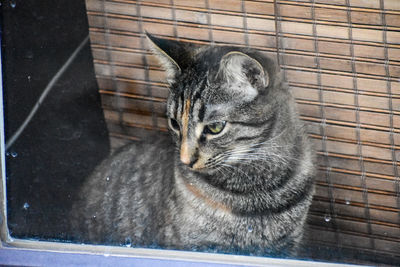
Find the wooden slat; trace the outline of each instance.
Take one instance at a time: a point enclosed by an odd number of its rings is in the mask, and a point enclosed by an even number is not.
[[[380,109],[389,109],[390,101],[393,105],[394,113],[399,114],[400,112],[400,94],[397,94],[396,90],[397,86],[396,81],[391,82],[391,87],[395,90],[395,94],[387,95],[387,87],[388,85],[386,80],[372,79],[365,78],[360,75],[356,80],[360,85],[359,93],[357,97],[357,100],[360,107],[373,108],[377,111]],[[347,79],[347,83],[339,82],[341,83],[332,84],[334,78],[338,76],[338,74],[328,72],[325,74],[321,74],[321,79],[324,78],[328,82],[321,85],[329,89],[324,91],[323,100],[328,103],[346,104],[355,105],[354,90],[349,86],[355,81],[350,77],[341,77],[341,79]],[[287,73],[294,77],[289,80],[290,84],[303,84],[300,88],[296,88],[304,91],[303,87],[309,87],[304,90],[307,90],[317,89],[317,72],[311,69],[290,67],[288,67]],[[121,61],[113,62],[113,67],[132,67],[135,71],[142,72],[145,70],[140,64],[141,59],[136,55],[130,56],[128,54],[127,58],[131,58],[136,61],[132,63],[128,63]],[[95,63],[106,65],[110,64],[108,61],[100,60],[99,59],[106,57],[107,60],[117,57],[113,54],[104,54],[100,57],[95,59]],[[317,100],[318,90],[314,91],[307,91],[310,93],[302,96],[306,96],[310,95],[311,99]],[[154,67],[150,65],[149,70],[163,72],[158,66]],[[375,85],[382,86],[378,89],[374,88],[372,92],[370,89]],[[111,75],[111,69],[103,74],[101,75]],[[159,79],[154,81],[160,83],[166,83],[162,80]],[[150,62],[154,61],[154,57],[148,56]],[[303,83],[307,80],[308,84]],[[139,78],[143,75],[139,74]]]
[[[356,57],[353,59],[350,56],[324,53],[319,53],[319,56],[322,69],[334,69],[330,63],[335,63],[335,66],[341,67],[338,70],[347,71],[352,71],[349,67],[351,61],[354,60],[357,73],[375,75],[386,75],[381,69],[386,67],[382,62],[376,59]],[[125,55],[129,58],[138,57],[144,54],[150,55],[148,59],[152,60],[147,63],[151,66],[158,66],[158,62],[154,60],[148,50],[128,49],[130,48],[123,49],[115,47],[114,48],[110,48],[105,45],[92,44],[95,59],[100,59],[107,60],[108,57],[112,58],[116,62],[132,62],[120,55]],[[308,52],[304,51],[285,50],[284,62],[288,65],[297,66],[306,66],[311,67],[315,66],[315,59],[316,53],[312,51]],[[398,77],[400,62],[390,61],[388,63],[390,76]],[[271,56],[276,53],[276,49],[271,46],[271,49],[265,49],[264,54]],[[368,71],[368,68],[374,68],[375,72]],[[300,65],[301,61],[305,61],[303,65]],[[345,64],[345,67],[340,65]]]
[[[358,97],[359,110],[373,113],[371,112],[390,114],[389,107],[390,102],[395,105],[400,104],[400,96],[395,95],[390,98],[384,93],[377,93],[365,91],[360,91]],[[354,96],[353,91],[349,89],[328,87],[322,87],[323,91],[322,93],[323,105],[329,107],[333,107],[356,110],[355,102],[356,98]],[[294,94],[298,100],[306,100],[304,101],[299,101],[300,104],[321,105],[319,101],[319,91],[318,86],[310,84],[303,84],[296,82],[290,83]],[[137,60],[136,64],[132,64],[132,66],[139,67],[141,59],[136,56],[130,57]],[[157,84],[161,87],[167,87],[167,84],[163,81],[158,81],[156,82],[152,82]],[[154,60],[154,58],[146,55],[146,60],[150,61]],[[400,115],[400,112],[395,110],[392,114]],[[398,117],[394,117],[395,123],[398,123]],[[107,55],[103,55],[101,59],[108,56]],[[99,61],[95,59],[96,62],[105,62],[103,61]],[[379,114],[375,114],[375,116],[382,116]],[[147,83],[149,82],[143,81],[141,83]],[[115,62],[114,64],[119,64],[119,62]],[[97,55],[96,51],[93,52]],[[128,55],[126,58],[130,58]],[[134,82],[133,78],[131,82]]]
[[[335,231],[330,231],[323,227],[312,227],[306,237],[313,238],[309,241],[316,242],[320,241],[325,244],[333,246],[347,247],[355,249],[368,249],[372,251],[384,251],[387,253],[394,253],[396,256],[400,250],[400,244],[399,242],[380,239],[369,238],[368,235],[357,235],[350,231],[346,232],[340,232],[335,234]]]
[[[342,216],[338,215],[333,218],[329,217],[332,215],[311,212],[310,216],[308,218],[308,224],[318,226],[334,229],[341,229],[341,231],[348,231],[356,233],[372,235],[375,238],[379,238],[396,242],[400,242],[400,227],[396,224],[385,224],[373,221],[369,221],[361,219],[356,221],[353,217]]]
[[[341,43],[334,40],[319,38],[317,42],[319,44],[321,56],[343,58],[349,58],[350,52],[350,43]],[[287,52],[296,54],[308,52],[314,52],[314,40],[311,38],[301,38],[288,34],[279,34]],[[355,59],[363,61],[380,62],[372,59],[384,59],[384,46],[374,46],[360,42],[354,44],[355,51],[354,53]],[[252,45],[260,50],[271,51],[275,51],[275,37],[272,33],[254,31],[249,33],[249,37],[252,41]],[[203,32],[202,38],[192,38],[193,31],[191,31],[190,26],[178,26],[181,30],[178,32],[183,41],[188,41],[196,43],[208,43],[208,38],[205,36],[211,31],[204,28],[197,28],[197,31]],[[126,36],[138,37],[142,36],[139,33],[130,31],[110,30],[110,33],[107,33],[107,45],[113,45],[115,41],[116,35],[122,39]],[[106,45],[105,37],[106,37],[105,31],[100,28],[91,28],[91,32],[93,36],[91,39],[92,43]],[[163,35],[166,37],[173,35],[172,31],[174,26],[169,24],[158,24],[153,33]],[[391,60],[389,64],[394,64],[398,65],[400,47],[391,47],[388,44],[388,54]],[[232,43],[217,36],[216,43],[243,46],[244,42],[242,38]],[[211,30],[212,34],[224,33],[222,28],[217,30]],[[133,47],[138,47],[133,44],[121,46],[126,48]],[[236,31],[236,35],[244,33],[241,31]],[[152,26],[150,22],[146,24]]]
[[[387,127],[391,127],[391,122],[393,127],[400,128],[400,117],[394,117],[392,123],[388,115],[389,114],[375,112],[365,111],[360,111],[354,110],[354,107],[352,105],[348,110],[342,107],[328,106],[324,106],[323,111],[324,109],[325,119],[336,120],[351,122],[357,122],[357,115],[359,116],[358,120],[360,124],[373,125]],[[298,103],[298,109],[300,114],[304,116],[317,117],[321,117],[321,108],[318,102],[316,104],[315,102],[311,104]],[[333,96],[334,98],[336,95],[341,96],[340,92],[339,94],[335,93]],[[351,94],[348,98],[355,98]]]
[[[143,81],[129,79],[117,78],[112,79],[111,77],[97,76],[97,80],[99,85],[99,88],[105,90],[112,90],[121,92],[125,92],[133,94],[148,96],[150,95],[161,98],[166,98],[169,92],[165,85],[160,83],[151,83]]]
[[[304,3],[285,1],[280,1],[278,4],[281,10],[280,14],[282,17],[301,18],[308,22],[311,18],[311,5]],[[347,8],[338,9],[337,6],[321,5],[315,4],[317,22],[322,23],[325,21],[334,22],[347,22]],[[361,26],[368,24],[376,26],[381,24],[379,13],[372,9],[349,8],[352,10],[352,23]],[[119,13],[126,14],[126,7],[124,11],[120,6],[130,6],[135,5],[136,1],[107,1],[104,7],[98,4],[93,1],[89,1],[88,10],[99,11],[105,10],[111,13]],[[259,14],[274,16],[273,1],[245,1],[245,7],[248,16]],[[231,0],[229,1],[210,1],[209,5],[211,13],[222,11],[226,11],[227,13],[241,15],[242,7],[240,2]],[[203,12],[207,11],[206,7],[202,4],[191,4],[187,1],[174,1],[175,13],[184,10],[195,12]],[[148,1],[142,3],[142,7],[147,8],[159,8],[172,9],[170,2]],[[172,18],[166,14],[161,13],[159,17],[163,17]],[[389,15],[397,15],[398,13],[389,11]],[[145,10],[143,15],[148,15]],[[136,15],[133,11],[130,15]],[[179,20],[179,16],[176,18]]]
[[[355,29],[354,34],[355,41],[357,38],[362,41],[364,40],[369,41],[382,41],[375,32],[371,32],[371,30],[365,29]],[[388,42],[396,44],[399,37],[396,31],[399,30],[395,28],[393,32],[388,32]],[[319,30],[323,36],[328,36],[333,33],[329,29],[330,26],[321,25]],[[197,23],[204,24],[204,18],[200,15],[196,16],[192,16],[188,15],[187,17],[193,22]],[[172,13],[166,11],[171,6],[164,6],[165,11],[161,13],[167,15],[163,16],[158,16],[158,18],[161,17],[165,19],[172,19]],[[259,25],[259,23],[251,23],[251,15],[247,14],[248,18],[250,15],[250,23],[248,23],[248,27],[252,25],[252,24]],[[149,11],[150,17],[155,15],[150,14],[157,14],[161,12],[154,12],[154,10]],[[288,25],[293,25],[297,22],[284,22]],[[310,30],[303,29],[303,33],[310,33]],[[179,6],[174,7],[178,8],[175,12],[179,15],[179,11],[180,13]],[[302,23],[303,27],[308,27],[306,23]],[[341,33],[338,31],[334,31],[336,35]],[[341,37],[346,38],[344,35],[344,29]],[[264,17],[264,21],[263,25],[266,25]],[[146,12],[146,7],[143,12],[147,13]],[[149,8],[157,8],[153,6]],[[189,12],[194,12],[194,9]],[[273,19],[273,16],[268,18]],[[272,23],[269,24],[273,27]],[[210,15],[213,15],[212,11]],[[215,18],[214,21],[218,21]],[[135,13],[133,11],[133,16]],[[239,25],[239,21],[237,24]],[[353,26],[354,28],[354,23]],[[298,28],[300,27],[295,27]]]
[[[390,125],[388,114],[400,115],[400,110],[389,111],[390,104],[395,105],[400,101],[400,97],[395,96],[391,98],[381,94],[372,95],[368,92],[362,92],[357,96],[350,92],[344,91],[338,91],[324,90],[322,93],[322,104],[320,101],[319,90],[311,88],[292,86],[293,92],[298,100],[298,107],[301,114],[309,116],[321,116],[321,104],[327,119],[333,119],[344,118],[345,121],[355,121],[355,115],[357,111],[360,116],[360,123],[370,124],[389,127]],[[98,74],[104,77],[120,74],[119,78],[129,79],[131,77],[135,77],[142,78],[146,70],[133,65],[129,66],[116,63],[109,68],[106,62],[95,60],[95,62],[102,71]],[[132,72],[128,74],[119,71],[120,67],[131,67]],[[399,117],[393,116],[393,127],[399,127]],[[166,87],[165,82],[160,81],[157,75],[158,80],[152,82],[158,84],[162,87]],[[152,72],[159,72],[160,76],[164,72],[158,69],[148,68]],[[335,112],[342,112],[350,117],[343,117]],[[358,101],[358,109],[356,106],[356,101]],[[131,79],[133,82],[138,80]],[[106,64],[106,68],[102,67]]]
[[[355,127],[351,125],[350,126],[346,125],[334,124],[335,123],[330,124],[329,121],[324,128],[324,132],[326,136],[331,137],[335,137],[358,141]],[[370,129],[360,128],[360,141],[388,144],[390,145],[392,137],[389,131],[382,131],[378,129]],[[307,120],[308,128],[310,133],[317,134],[321,134],[321,120]],[[393,136],[395,145],[400,145],[400,134],[394,134]]]
[[[349,190],[353,189],[357,191],[364,190],[378,194],[387,195],[396,195],[396,179],[389,179],[379,178],[368,176],[369,172],[365,174],[365,180],[363,185],[363,179],[359,175],[351,174],[347,174],[336,171],[327,172],[322,170],[318,170],[316,178],[316,183],[322,186],[327,186],[327,174],[331,185],[338,185],[338,187],[348,187]],[[351,199],[350,195],[347,199]]]
[[[96,49],[92,52],[96,60],[112,61],[116,63],[142,64],[143,60],[143,53],[146,54],[146,51],[127,52],[128,51],[108,51],[105,49]],[[355,67],[361,78],[363,74],[367,77],[371,77],[375,79],[384,79],[386,74],[385,65],[375,62],[355,61]],[[321,69],[328,71],[333,70],[345,72],[351,72],[351,62],[350,58],[343,59],[333,58],[320,58],[321,65]],[[311,68],[315,67],[315,56],[311,55],[300,55],[287,53],[284,58],[285,65],[294,67],[301,66]],[[391,77],[400,77],[400,64],[398,65],[389,65],[389,73]],[[154,56],[146,55],[146,59],[150,67],[151,66],[159,66]],[[264,52],[268,55],[272,52]]]
[[[336,125],[344,125],[350,128],[354,128],[358,126],[363,128],[381,131],[392,131],[397,134],[400,133],[400,129],[396,128],[392,129],[390,127],[390,123],[384,121],[374,124],[374,120],[380,119],[381,114],[372,113],[372,117],[368,117],[370,114],[370,112],[358,112],[359,116],[363,116],[359,123],[355,120],[355,116],[354,111],[350,110],[344,110],[333,108],[325,107],[325,110],[330,111],[334,111],[329,114],[326,114],[326,123]],[[319,116],[319,107],[316,105],[303,105],[299,104],[301,117],[306,121],[315,122],[322,122]],[[114,72],[116,77],[130,76],[129,69],[121,67],[115,67]],[[159,72],[150,70],[148,75],[155,77],[161,73]],[[103,73],[109,71],[106,69],[101,69],[102,66],[96,64],[96,69]],[[397,118],[393,120],[394,126],[398,125],[398,121]],[[371,149],[367,147],[367,151],[373,151]],[[332,114],[336,112],[340,113],[338,118],[338,114]],[[146,75],[143,73],[140,74],[144,77]],[[340,115],[347,116],[349,117],[340,117]],[[125,97],[129,98],[129,94]],[[376,142],[375,140],[371,140],[372,142]],[[136,75],[139,74],[135,71]],[[384,159],[387,159],[386,155]],[[369,152],[365,155],[367,156]],[[393,144],[397,145],[396,143]]]
[[[389,131],[390,123],[384,113],[359,111],[358,113],[360,117],[360,122],[363,127],[368,127],[369,124],[373,128],[385,130],[387,128]],[[354,124],[356,124],[356,115],[354,110],[341,109],[336,107],[328,107],[330,106],[324,108],[326,114],[326,118],[333,121],[340,120]],[[312,105],[306,105],[301,102],[298,105],[300,113],[306,119],[309,117],[319,118],[321,108],[318,104]],[[118,91],[126,92],[126,89],[118,88],[114,93],[112,89],[113,85],[110,79],[107,85],[103,85],[107,88],[103,88],[109,91],[108,95],[119,95]],[[388,143],[381,140],[378,134],[376,139],[369,139],[365,141],[370,143],[362,143],[367,146],[376,146],[385,148],[385,146],[373,145],[376,143]],[[161,97],[156,101],[165,101],[165,95],[167,94],[167,90],[161,87],[154,87],[161,91]],[[346,136],[338,136],[338,140],[343,139],[349,140],[349,142],[355,144],[350,140],[356,140],[356,136],[353,131],[352,137]],[[398,117],[393,117],[393,127],[399,127],[400,123]],[[142,90],[145,95],[148,89],[154,88],[150,85],[146,85],[140,84],[143,86]],[[130,98],[138,98],[133,94],[127,94],[123,97]],[[331,135],[327,134],[327,136],[334,136],[334,134]],[[350,132],[352,129],[350,126],[349,128]],[[366,132],[364,128],[362,132]],[[369,147],[366,151],[370,151]],[[314,133],[318,133],[318,129],[317,131]]]
[[[357,202],[353,200],[350,194],[346,199],[336,199],[332,202],[329,198],[326,198],[318,196],[314,196],[314,200],[309,210],[314,213],[321,213],[325,215],[333,215],[349,217],[353,217],[353,220],[373,220],[376,224],[391,225],[398,225],[398,209],[374,205],[367,206],[364,202]],[[368,213],[365,212],[368,210]]]
[[[391,208],[397,208],[398,204],[395,196],[372,193],[367,193],[368,202],[369,204]],[[363,194],[363,190],[353,190],[349,189],[341,188],[341,186],[335,185],[332,190],[333,198],[343,199],[343,200],[350,196],[354,201],[359,202],[364,202]],[[330,198],[327,185],[322,186],[317,184],[316,188],[316,192],[315,196],[319,197]]]
[[[149,18],[145,17],[141,22],[143,27],[150,27],[148,24],[152,22],[165,26],[167,25],[190,26],[203,29],[211,28],[206,24],[207,18],[199,14],[193,16],[192,11],[186,14],[181,15],[183,18],[177,22],[172,22],[172,15],[169,9],[164,8],[160,11],[151,6],[150,10],[141,8],[141,13],[145,12],[149,12]],[[376,56],[382,58],[383,54],[369,54],[364,51],[374,49],[379,51],[379,47],[383,47],[380,30],[362,29],[353,29],[354,43],[359,46],[356,52],[356,56],[363,55],[367,57]],[[298,50],[302,48],[308,50],[313,50],[312,45],[307,49],[307,42],[311,37],[306,37],[313,34],[311,23],[296,22],[290,21],[282,21],[282,27],[281,36],[295,39],[298,39],[297,49],[293,47],[292,49]],[[317,30],[320,36],[322,52],[324,52],[324,46],[334,45],[336,44],[329,44],[324,45],[324,39],[336,42],[340,41],[336,46],[343,42],[342,46],[349,48],[349,42],[345,41],[348,37],[347,27],[342,27],[338,29],[336,26],[322,25],[318,25]],[[243,20],[240,16],[213,14],[211,16],[212,28],[225,30],[242,32]],[[118,14],[108,14],[107,23],[108,28],[116,30],[123,30],[137,32],[138,25],[133,25],[137,18],[133,16],[122,15]],[[246,18],[248,30],[248,32],[256,32],[273,35],[275,30],[273,16],[267,19],[253,18]],[[97,27],[101,28],[105,27],[105,21],[100,12],[89,12],[88,17],[91,27]],[[399,48],[398,42],[400,36],[396,35],[399,28],[392,32],[388,32],[387,37],[389,47]],[[337,50],[336,54],[345,52],[350,53],[348,48],[343,51]],[[283,39],[283,42],[288,43],[287,48],[290,48],[290,40]],[[328,38],[338,38],[341,40],[331,40]],[[160,13],[166,16],[153,16]],[[180,12],[176,11],[176,16],[180,15]],[[156,32],[159,33],[167,34],[167,32]],[[299,33],[306,36],[298,36]],[[367,46],[372,46],[378,46],[377,48]],[[334,55],[336,51],[331,51]],[[300,39],[307,38],[304,40]]]
[[[331,71],[327,69],[321,73],[321,85],[324,86],[338,87],[348,89],[353,89],[353,74],[340,71]],[[117,45],[129,48],[135,45],[140,47],[140,36],[120,36],[113,34],[107,35],[107,41],[105,35],[100,33],[92,33],[93,38],[92,42],[96,44],[111,45]],[[361,91],[366,91],[382,93],[387,93],[387,81],[382,77],[375,75],[355,74],[357,84]],[[306,82],[312,85],[317,85],[317,79],[316,70],[312,68],[302,67],[298,67],[291,65],[287,65],[283,67],[286,70],[289,82]],[[394,88],[399,88],[398,80],[391,79],[391,86]],[[243,42],[243,34],[239,34],[239,38],[232,35],[236,40],[236,42]],[[267,40],[256,38],[254,42],[264,42]],[[398,66],[393,66],[394,73],[398,72]],[[341,79],[337,79],[337,76],[341,76]],[[394,101],[400,101],[397,97]],[[272,39],[270,43],[273,43]]]
[[[167,122],[165,118],[154,116],[150,116],[146,114],[139,114],[135,113],[121,112],[110,110],[105,107],[104,110],[105,119],[114,124],[118,124],[123,125],[126,130],[132,128],[141,128],[149,130],[156,130],[166,132],[167,130]]]
[[[317,151],[318,158],[318,162],[319,166],[341,169],[349,171],[355,171],[361,174],[362,168],[365,173],[372,177],[377,177],[375,178],[394,180],[395,170],[400,171],[400,164],[397,163],[390,160],[384,160],[372,158],[362,158],[361,162],[360,157],[356,156],[330,152],[324,151]],[[322,157],[328,157],[328,161],[327,161]]]

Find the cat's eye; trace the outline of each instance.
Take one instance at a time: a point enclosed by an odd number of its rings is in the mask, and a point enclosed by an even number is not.
[[[219,122],[215,122],[207,125],[204,130],[206,132],[204,133],[213,134],[219,134],[225,128],[226,122],[227,121],[221,121]]]
[[[176,131],[180,131],[180,127],[179,124],[175,119],[171,118],[169,120],[169,124],[171,128],[172,129]]]

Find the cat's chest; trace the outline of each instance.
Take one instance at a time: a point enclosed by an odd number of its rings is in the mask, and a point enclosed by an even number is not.
[[[224,211],[192,205],[185,205],[181,212],[175,221],[178,227],[176,229],[180,238],[180,243],[186,246],[199,246],[227,248],[231,248],[235,247],[243,249],[254,247],[268,247],[271,242],[277,238],[276,233],[273,232],[271,227],[272,223],[270,219],[265,217],[253,218],[239,217],[232,214],[228,214]]]
[[[177,200],[175,211],[174,222],[182,243],[187,245],[212,244],[223,245],[224,247],[234,245],[244,247],[257,245],[260,246],[267,244],[276,237],[274,236],[273,229],[269,226],[273,225],[272,219],[265,216],[253,217],[237,216],[226,206],[213,200],[212,198],[208,198],[193,188],[189,185],[178,179],[176,186]]]
[[[187,222],[193,223],[195,225],[199,224],[224,222],[231,221],[235,218],[232,213],[231,208],[217,200],[208,192],[203,188],[198,187],[195,183],[189,182],[185,179],[178,176],[175,180],[175,188],[177,211],[179,214],[178,218],[182,218]]]

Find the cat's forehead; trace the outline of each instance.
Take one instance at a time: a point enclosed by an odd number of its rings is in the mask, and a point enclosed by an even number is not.
[[[205,71],[202,73],[197,72],[194,74],[186,74],[182,75],[173,89],[171,93],[174,99],[189,100],[193,103],[201,99],[201,102],[209,105],[220,104],[229,100],[226,99],[226,94],[221,88],[225,85],[221,82],[216,82],[214,73],[210,71]]]
[[[208,83],[207,79],[203,79],[197,82],[193,82],[187,81],[179,86],[181,90],[176,90],[170,94],[169,100],[168,111],[171,117],[175,117],[179,119],[183,116],[186,111],[191,121],[204,122],[215,120],[225,119],[233,107],[232,104],[224,100],[222,96],[218,92],[219,88]]]

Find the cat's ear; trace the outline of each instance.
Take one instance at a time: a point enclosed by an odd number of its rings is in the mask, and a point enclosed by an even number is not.
[[[149,42],[149,45],[152,51],[158,58],[163,68],[165,69],[167,81],[171,84],[175,81],[177,76],[181,73],[183,68],[185,68],[188,63],[191,59],[191,50],[193,50],[192,45],[183,43],[177,41],[169,40],[155,37],[146,32],[146,35]]]
[[[268,73],[264,69],[260,62],[246,54],[238,51],[231,51],[224,55],[221,59],[218,73],[218,77],[223,79],[230,84],[233,84],[229,88],[234,94],[239,96],[246,100],[251,100],[255,98],[260,91],[268,87],[269,81]]]

